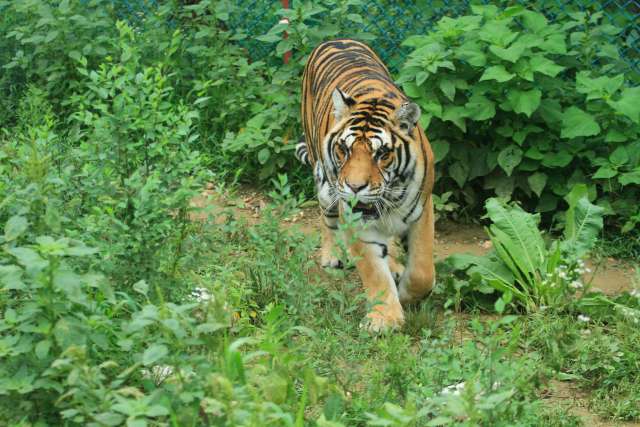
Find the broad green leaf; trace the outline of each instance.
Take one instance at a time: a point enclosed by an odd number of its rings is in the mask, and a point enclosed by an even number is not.
[[[546,38],[546,40],[539,44],[539,48],[553,54],[564,54],[567,52],[566,48],[565,35],[561,33],[557,34],[553,34]]]
[[[35,354],[38,359],[42,360],[46,358],[49,353],[49,352],[51,345],[51,341],[47,339],[48,340],[43,340],[39,342],[38,343],[35,347]]]
[[[511,268],[512,272],[516,277],[520,277],[524,280],[523,285],[533,279],[541,270],[544,265],[547,252],[544,241],[538,228],[538,217],[523,211],[519,206],[507,206],[497,199],[491,198],[486,203],[487,215],[492,222],[489,228],[493,243],[501,258],[506,264],[517,267],[517,269]]]
[[[464,43],[455,51],[458,58],[466,62],[475,67],[484,67],[486,63],[486,56],[481,47],[476,41],[469,41]]]
[[[566,167],[573,160],[573,156],[565,150],[561,150],[555,153],[549,152],[551,153],[545,153],[545,156],[542,161],[542,165],[549,167],[561,167],[559,168]]]
[[[442,78],[439,83],[439,86],[444,95],[451,101],[453,101],[455,97],[456,89],[455,85],[453,80],[446,78]]]
[[[24,233],[27,228],[28,224],[26,218],[19,215],[15,215],[10,218],[7,222],[5,226],[4,232],[4,238],[5,242],[9,242],[14,240]]]
[[[626,116],[636,123],[640,124],[640,102],[638,101],[640,98],[640,86],[624,89],[619,100],[618,101],[610,102],[610,105],[618,112]]]
[[[258,153],[257,157],[260,164],[265,164],[271,156],[271,152],[269,148],[265,147],[258,152]]]
[[[545,29],[548,24],[547,20],[543,14],[535,12],[529,10],[525,10],[521,15],[522,22],[523,26],[529,30],[534,33],[538,33]]]
[[[621,174],[618,178],[618,182],[622,185],[624,186],[632,184],[640,185],[640,167],[638,168],[637,168],[633,171]]]
[[[535,72],[541,73],[551,77],[554,77],[563,70],[565,67],[558,65],[554,62],[542,56],[534,56],[530,60],[531,69]]]
[[[449,151],[450,146],[448,142],[443,140],[435,140],[430,143],[432,149],[434,153],[435,158],[435,162],[437,163],[445,158]]]
[[[611,163],[617,166],[621,166],[625,164],[629,161],[629,156],[624,146],[619,146],[621,147],[616,148],[612,154],[610,155],[609,160]]]
[[[539,197],[542,193],[542,191],[546,185],[547,181],[547,174],[540,172],[536,172],[528,177],[527,180],[532,191]]]
[[[588,100],[607,98],[614,94],[622,85],[624,82],[624,75],[620,74],[614,77],[602,76],[595,78],[591,78],[589,72],[583,71],[576,74],[576,90],[580,93],[586,94]]]
[[[490,52],[491,52],[498,57],[504,60],[514,63],[521,57],[525,50],[525,46],[516,42],[508,48],[503,48],[492,44],[489,48]]]
[[[467,114],[469,118],[479,121],[487,120],[494,117],[496,112],[494,103],[483,95],[473,95],[465,105],[465,107],[467,110]]]
[[[529,118],[535,110],[539,107],[542,94],[540,90],[536,89],[525,91],[514,89],[507,93],[507,98],[515,112],[524,114]]]
[[[468,165],[464,162],[457,161],[451,165],[449,169],[449,174],[456,182],[461,189],[466,182],[469,174],[469,169]]]
[[[15,257],[18,263],[28,269],[40,270],[46,267],[49,263],[44,259],[35,251],[33,249],[22,247],[11,248],[5,249],[7,252]]]
[[[454,123],[458,128],[464,132],[466,132],[466,123],[465,118],[468,112],[466,111],[465,107],[461,106],[453,106],[449,105],[444,107],[444,110],[441,118],[445,121],[450,121]]]
[[[618,173],[616,170],[607,165],[605,165],[600,167],[592,177],[594,179],[608,179],[613,177],[617,175]]]
[[[604,209],[591,203],[587,197],[583,196],[574,203],[571,203],[565,217],[565,226],[564,235],[565,239],[561,244],[563,249],[570,252],[575,257],[579,258],[586,254],[595,244],[597,237],[603,226],[603,219]]]
[[[600,127],[591,114],[584,111],[577,107],[573,106],[565,110],[563,114],[561,134],[561,137],[567,139],[585,136],[590,136],[597,135],[600,131]]]
[[[144,352],[142,358],[142,363],[146,366],[148,366],[155,363],[167,355],[169,352],[168,348],[164,345],[160,344],[154,344],[147,348]]]
[[[482,76],[480,77],[480,81],[491,80],[495,80],[502,83],[511,80],[515,75],[515,74],[508,72],[503,65],[496,65],[490,67],[486,69]]]
[[[522,160],[523,152],[520,148],[515,145],[510,145],[501,151],[498,156],[498,163],[505,172],[506,172],[507,176],[511,176],[513,170]]]

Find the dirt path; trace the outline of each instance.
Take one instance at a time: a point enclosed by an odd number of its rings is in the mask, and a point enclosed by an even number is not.
[[[195,217],[203,219],[210,215],[218,222],[224,222],[229,215],[243,217],[251,224],[256,223],[260,217],[260,211],[267,205],[267,198],[264,194],[248,189],[241,189],[235,194],[223,194],[211,187],[202,193],[200,197],[193,201],[194,205],[205,209]],[[481,255],[490,251],[491,245],[483,228],[479,225],[459,224],[443,221],[436,223],[435,257],[438,261],[456,253],[471,253],[477,255]],[[600,290],[606,294],[616,294],[633,288],[635,272],[631,264],[610,258],[588,260],[587,265],[592,272],[584,277],[586,283],[591,283],[594,290]],[[294,217],[285,219],[285,225],[298,225],[303,232],[309,234],[316,233],[319,222],[319,212],[317,207],[307,207]]]

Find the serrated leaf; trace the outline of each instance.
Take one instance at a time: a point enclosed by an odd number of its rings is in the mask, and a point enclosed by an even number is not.
[[[584,111],[577,107],[573,106],[565,110],[563,114],[561,134],[561,137],[567,139],[579,137],[597,135],[600,131],[600,127],[591,114]]]
[[[525,91],[515,89],[508,92],[507,97],[515,112],[524,114],[530,118],[534,111],[539,107],[542,94],[540,90],[536,89]]]
[[[9,242],[14,240],[24,233],[28,227],[28,223],[25,217],[19,215],[15,215],[10,218],[7,222],[5,226],[4,233],[4,238],[5,242]]]
[[[515,75],[515,74],[508,72],[503,65],[496,65],[490,67],[486,69],[482,76],[480,77],[480,81],[491,80],[495,80],[499,82],[505,82],[511,80]]]
[[[517,145],[511,145],[500,151],[498,158],[498,163],[502,169],[506,172],[507,176],[511,176],[513,170],[522,160],[523,152]]]
[[[542,192],[546,185],[547,181],[547,174],[540,172],[536,172],[528,177],[527,180],[532,191],[539,197],[541,196]]]

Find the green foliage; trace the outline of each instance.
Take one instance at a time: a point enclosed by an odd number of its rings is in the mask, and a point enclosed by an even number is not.
[[[79,71],[87,88],[71,98],[70,103],[76,112],[72,116],[74,123],[71,153],[79,171],[74,180],[84,204],[89,207],[79,224],[83,231],[83,238],[93,245],[99,246],[110,262],[102,267],[109,272],[120,274],[123,281],[134,282],[160,270],[170,277],[175,274],[176,264],[183,255],[185,240],[191,227],[189,223],[190,201],[204,185],[207,175],[203,167],[203,160],[198,150],[196,127],[199,113],[183,103],[170,103],[172,88],[169,84],[163,67],[142,67],[138,62],[139,55],[134,44],[134,33],[129,27],[119,23],[120,36],[113,48],[118,53],[119,61],[106,62],[96,70],[87,69],[84,58],[79,58]]]
[[[496,199],[489,199],[486,204],[487,216],[492,222],[487,231],[494,250],[489,256],[478,256],[463,254],[450,256],[449,263],[455,269],[466,270],[471,280],[481,287],[489,287],[501,293],[501,297],[495,303],[496,310],[501,313],[507,304],[513,303],[527,312],[537,311],[543,306],[561,308],[569,303],[571,297],[583,287],[580,276],[584,265],[581,259],[594,247],[598,233],[602,228],[603,209],[590,203],[586,195],[586,187],[576,186],[569,196],[569,209],[566,213],[565,240],[547,244],[538,228],[539,216],[527,213],[516,205],[508,205]]]
[[[640,195],[637,177],[640,165],[640,123],[637,99],[639,88],[627,81],[631,76],[612,45],[605,41],[620,30],[603,22],[602,14],[571,13],[568,19],[549,23],[543,15],[517,6],[503,10],[490,6],[472,6],[473,14],[456,18],[443,17],[431,34],[409,37],[404,44],[413,49],[400,74],[399,81],[407,94],[416,100],[423,110],[421,121],[438,154],[437,190],[454,192],[453,201],[474,207],[487,197],[494,195],[516,199],[541,213],[554,212],[571,186],[580,183],[587,185],[592,199],[596,195],[598,205],[606,207],[610,222],[629,232],[637,222],[637,199]]]

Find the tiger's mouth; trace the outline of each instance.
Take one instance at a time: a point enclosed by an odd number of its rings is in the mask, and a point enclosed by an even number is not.
[[[378,211],[373,203],[358,202],[352,209],[352,212],[357,213],[361,213],[363,219],[373,219],[378,218],[379,214]]]

